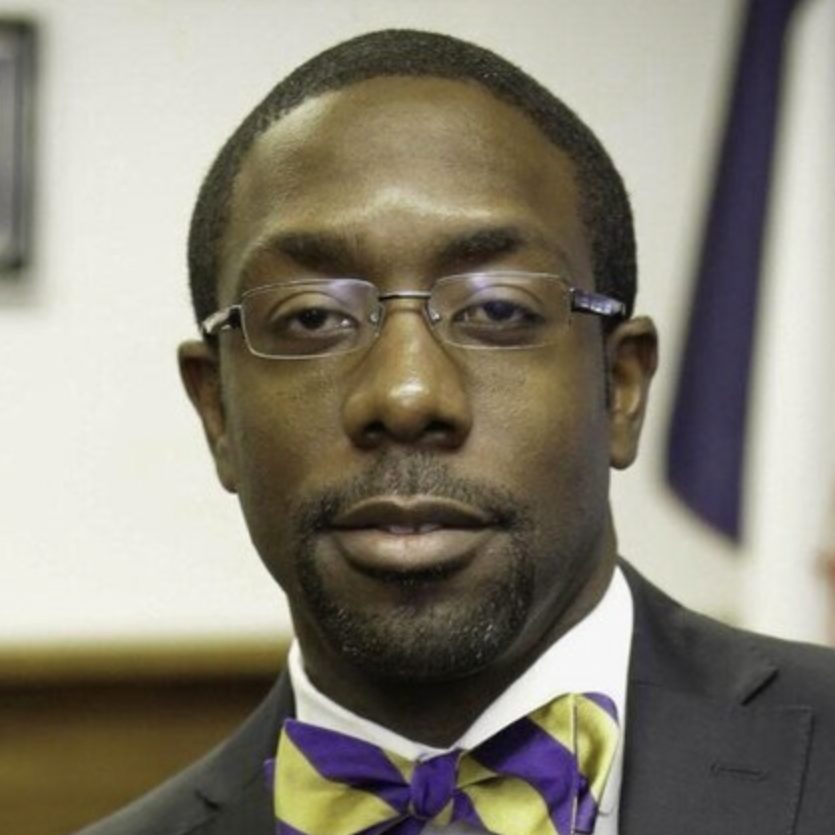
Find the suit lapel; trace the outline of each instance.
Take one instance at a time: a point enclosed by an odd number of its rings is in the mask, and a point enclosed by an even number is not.
[[[811,733],[812,711],[806,707],[758,705],[758,696],[766,690],[777,671],[773,665],[727,629],[683,610],[624,565],[635,602],[635,626],[628,688],[624,773],[620,817],[620,835],[652,835],[670,832],[680,835],[789,835],[793,832]]]

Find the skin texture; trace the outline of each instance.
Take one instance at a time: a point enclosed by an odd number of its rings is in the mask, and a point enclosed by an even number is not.
[[[556,344],[518,351],[478,352],[441,345],[428,328],[420,301],[401,300],[389,305],[381,335],[368,351],[318,360],[276,361],[251,357],[239,332],[222,333],[218,350],[194,341],[180,346],[181,375],[201,418],[222,485],[238,495],[256,549],[287,595],[309,675],[318,688],[347,707],[414,739],[441,746],[452,743],[501,690],[599,600],[613,572],[616,548],[608,501],[609,467],[627,467],[635,455],[650,380],[656,364],[656,337],[651,322],[639,317],[619,325],[604,338],[598,318],[576,315]],[[235,185],[219,280],[220,304],[233,304],[244,289],[301,277],[356,276],[389,290],[426,289],[441,275],[498,268],[561,273],[579,288],[594,289],[590,250],[579,212],[572,164],[526,117],[474,84],[435,79],[384,78],[366,81],[306,102],[267,130],[250,150]],[[446,497],[476,509],[491,521],[485,534],[462,558],[427,572],[400,565],[382,575],[346,559],[330,528],[335,517],[359,501],[379,496]]]

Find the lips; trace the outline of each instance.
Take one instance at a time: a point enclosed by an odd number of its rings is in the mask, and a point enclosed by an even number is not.
[[[485,527],[491,523],[491,518],[488,514],[473,506],[452,500],[417,496],[408,498],[396,497],[378,497],[358,502],[333,520],[333,527],[340,529],[379,528],[404,528],[414,533],[422,527],[465,528]]]
[[[425,497],[379,497],[357,503],[333,520],[330,533],[339,551],[352,566],[367,573],[377,574],[446,573],[466,564],[487,541],[497,533],[497,526],[491,516],[480,509],[457,501]]]

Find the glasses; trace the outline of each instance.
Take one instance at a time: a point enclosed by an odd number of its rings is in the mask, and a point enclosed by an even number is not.
[[[444,343],[469,349],[525,349],[553,343],[570,323],[573,312],[615,319],[626,317],[625,303],[603,295],[573,288],[560,276],[546,273],[492,272],[449,276],[438,279],[429,291],[408,290],[385,293],[368,281],[351,278],[334,278],[291,281],[263,286],[243,292],[239,302],[209,315],[200,325],[203,336],[211,339],[222,331],[241,328],[249,351],[256,356],[271,359],[310,359],[346,353],[370,346],[379,334],[386,315],[386,303],[398,299],[422,301],[425,320],[436,337]]]

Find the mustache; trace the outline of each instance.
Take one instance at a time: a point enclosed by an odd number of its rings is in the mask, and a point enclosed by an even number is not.
[[[297,532],[305,538],[332,527],[333,520],[359,502],[381,496],[413,497],[420,496],[454,500],[482,510],[501,528],[517,530],[527,527],[530,513],[525,503],[509,491],[478,479],[456,475],[448,465],[433,454],[414,452],[403,454],[387,452],[382,455],[364,472],[298,499],[293,510]]]

